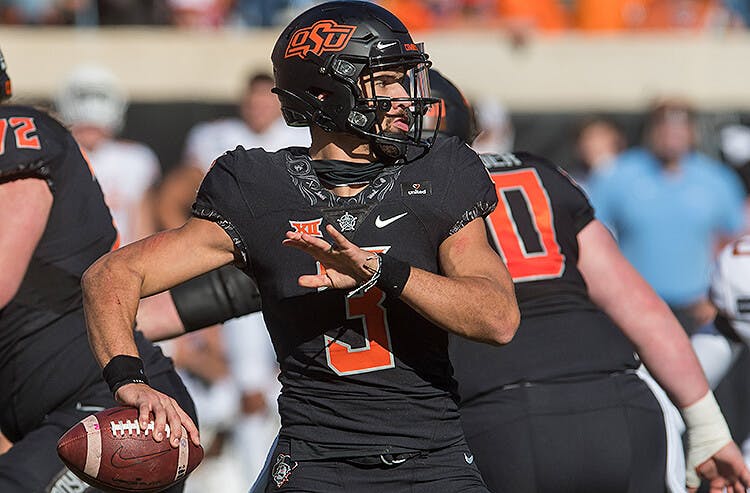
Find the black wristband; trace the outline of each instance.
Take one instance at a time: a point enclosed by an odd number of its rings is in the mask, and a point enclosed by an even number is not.
[[[102,374],[112,393],[114,395],[121,386],[132,383],[142,383],[149,384],[148,379],[145,374],[143,362],[140,358],[127,355],[117,355],[111,359],[103,369]]]
[[[386,254],[379,254],[381,263],[380,268],[380,274],[376,286],[384,292],[388,297],[395,298],[399,298],[407,282],[411,272],[411,266],[407,263],[396,259]]]

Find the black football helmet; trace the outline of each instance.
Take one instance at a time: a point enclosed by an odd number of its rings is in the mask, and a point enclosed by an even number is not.
[[[285,121],[291,126],[318,126],[329,132],[344,132],[368,138],[378,158],[393,161],[406,157],[408,148],[419,147],[423,154],[429,150],[435,134],[425,135],[423,124],[424,115],[437,100],[429,96],[428,69],[431,63],[419,44],[414,43],[407,29],[397,17],[375,3],[360,1],[334,1],[315,6],[301,14],[286,27],[275,44],[272,57],[276,87],[272,90],[279,96]],[[404,98],[366,97],[360,87],[360,77],[382,70],[405,70],[404,84],[409,96]],[[409,108],[410,130],[405,133],[384,133],[376,113],[389,111],[393,102],[401,102]],[[371,93],[375,94],[374,82],[371,77]]]
[[[440,134],[457,137],[471,146],[478,133],[475,115],[472,106],[457,87],[435,69],[429,68],[429,75],[432,96],[440,100],[440,104],[433,106],[426,116],[425,121],[425,128],[437,128]]]
[[[9,76],[7,72],[7,66],[3,55],[0,50],[0,101],[8,99],[12,96],[12,90],[11,81]]]

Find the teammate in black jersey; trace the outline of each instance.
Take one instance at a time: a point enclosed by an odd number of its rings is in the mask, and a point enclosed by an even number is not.
[[[85,269],[99,257],[117,246],[117,233],[99,187],[75,141],[62,125],[46,114],[24,106],[1,105],[0,110],[0,211],[0,357],[0,378],[4,396],[0,403],[0,429],[14,444],[8,452],[0,456],[0,490],[4,493],[67,491],[93,491],[66,469],[56,454],[56,441],[71,426],[93,412],[117,405],[90,350],[86,335],[80,280]],[[191,401],[168,358],[136,332],[135,341],[144,362],[145,373],[155,388],[170,393],[191,416],[195,416]],[[0,53],[0,99],[11,97],[10,82]],[[169,491],[182,491],[181,485]]]
[[[463,439],[447,351],[448,331],[499,345],[511,339],[519,319],[512,284],[503,263],[488,244],[483,219],[496,205],[496,194],[477,155],[457,139],[442,139],[435,144],[422,133],[423,115],[434,101],[427,96],[427,56],[393,15],[371,2],[333,2],[313,7],[293,21],[280,36],[273,53],[276,86],[288,124],[311,126],[312,148],[291,148],[272,153],[240,147],[218,158],[202,184],[191,218],[183,227],[158,234],[107,255],[90,268],[83,280],[91,342],[100,362],[135,382],[139,363],[129,330],[139,297],[161,291],[198,274],[232,262],[253,275],[259,286],[265,320],[270,330],[282,371],[283,391],[278,403],[283,422],[268,491],[344,492],[393,491],[486,491]],[[159,406],[160,394],[140,382],[122,385],[118,396],[130,405],[154,409],[160,421],[177,430],[185,418]]]
[[[710,480],[718,492],[726,484],[730,491],[743,491],[750,481],[750,476],[718,410],[684,331],[666,306],[621,255],[608,231],[597,221],[585,195],[564,171],[540,157],[522,153],[482,156],[496,186],[501,205],[487,218],[488,229],[513,278],[523,320],[513,341],[500,348],[451,337],[451,355],[460,389],[462,421],[471,450],[489,488],[494,492],[664,492],[665,444],[663,418],[657,400],[634,372],[639,363],[634,350],[682,410],[688,429],[688,466]],[[471,112],[457,88],[438,74],[432,74],[434,93],[446,100],[442,132],[472,141]],[[697,487],[697,475],[688,473],[688,485]]]

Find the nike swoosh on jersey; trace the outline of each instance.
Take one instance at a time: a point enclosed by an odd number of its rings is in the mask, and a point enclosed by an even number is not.
[[[160,456],[170,453],[170,449],[165,450],[149,454],[142,455],[140,456],[126,457],[122,455],[123,447],[120,447],[115,454],[112,455],[111,463],[113,467],[122,469],[146,462]]]
[[[383,219],[378,215],[375,220],[375,226],[378,228],[383,228],[387,226],[400,219],[408,214],[408,211],[393,217],[387,219]]]
[[[473,454],[470,454],[464,453],[464,458],[467,464],[472,464],[474,460],[474,458]]]

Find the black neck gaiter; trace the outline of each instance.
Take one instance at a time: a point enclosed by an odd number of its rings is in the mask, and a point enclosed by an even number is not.
[[[320,181],[327,187],[370,183],[387,165],[381,162],[367,163],[359,163],[337,160],[311,160],[312,166]]]

